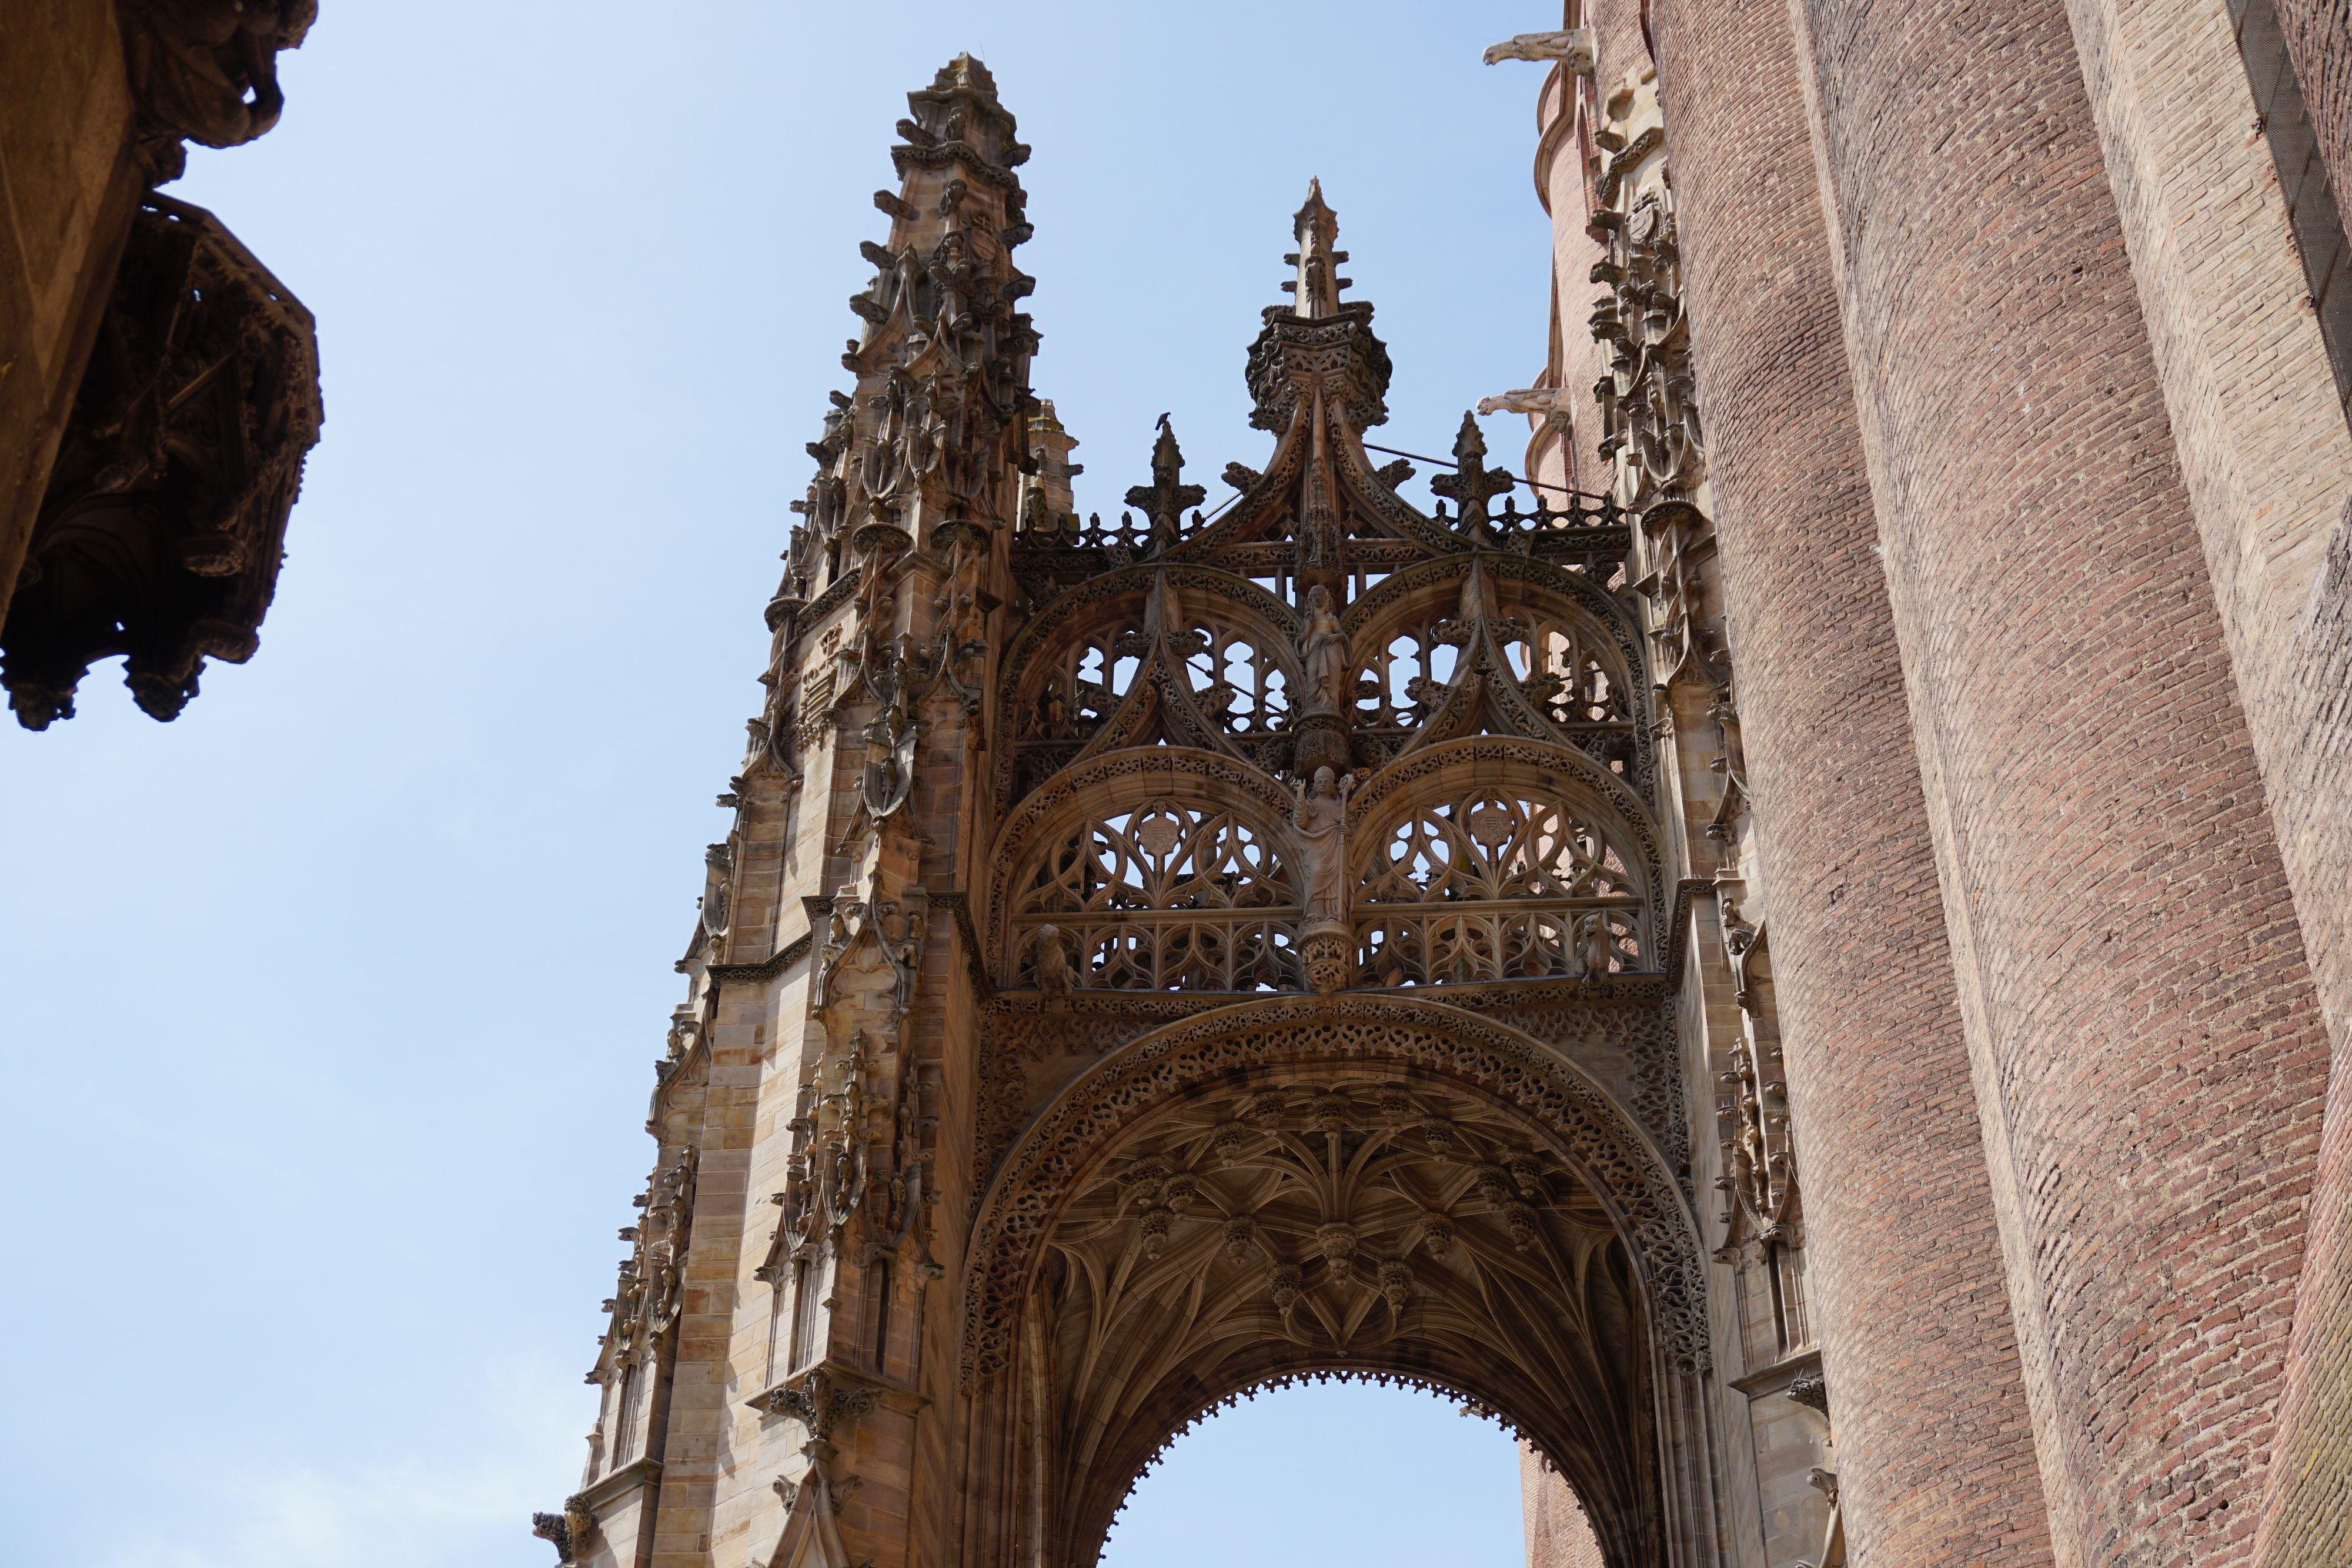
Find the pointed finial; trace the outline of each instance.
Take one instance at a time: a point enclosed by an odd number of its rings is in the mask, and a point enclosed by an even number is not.
[[[984,65],[967,51],[959,53],[937,74],[933,89],[941,91],[962,89],[977,91],[993,98],[997,89],[992,76]]]
[[[903,178],[910,162],[935,165],[952,156],[943,146],[960,142],[984,160],[1008,171],[1026,161],[1031,149],[1014,140],[1015,120],[999,100],[992,73],[969,53],[961,53],[938,70],[929,88],[908,95],[912,118],[898,122],[899,134],[913,146],[893,150]]]
[[[1457,501],[1460,516],[1459,528],[1475,539],[1483,536],[1488,518],[1487,503],[1491,497],[1510,494],[1517,481],[1507,469],[1485,467],[1486,447],[1474,414],[1466,412],[1454,447],[1457,465],[1454,474],[1435,476],[1428,482],[1433,493]]]
[[[1296,279],[1283,284],[1284,291],[1295,294],[1294,313],[1308,319],[1337,314],[1339,290],[1351,285],[1351,280],[1336,276],[1336,267],[1348,260],[1348,253],[1334,248],[1339,229],[1336,214],[1324,199],[1318,178],[1311,178],[1306,201],[1294,216],[1294,231],[1298,248],[1284,258],[1297,268]]]
[[[1152,551],[1157,554],[1181,538],[1182,512],[1185,507],[1200,506],[1205,499],[1205,488],[1181,482],[1183,458],[1166,413],[1158,419],[1158,434],[1151,459],[1153,484],[1130,487],[1126,496],[1127,504],[1144,510],[1149,519]]]

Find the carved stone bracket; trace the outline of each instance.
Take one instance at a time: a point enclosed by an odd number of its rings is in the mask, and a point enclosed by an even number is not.
[[[252,141],[277,125],[286,101],[277,78],[276,55],[300,46],[317,15],[317,0],[131,0],[119,6],[127,66],[141,125],[139,155],[152,183],[167,183],[182,174],[185,159],[183,138],[216,149]]]
[[[862,1381],[846,1381],[838,1370],[821,1364],[793,1380],[771,1389],[750,1403],[766,1414],[799,1420],[807,1430],[811,1443],[830,1444],[835,1429],[874,1410],[879,1396],[877,1388]]]
[[[134,220],[113,292],[55,464],[0,640],[0,674],[20,723],[35,730],[73,715],[74,691],[92,662],[124,654],[126,682],[143,712],[168,722],[194,696],[205,658],[243,664],[258,647],[257,630],[274,594],[287,524],[321,418],[314,322],[309,311],[207,211],[152,194]]]

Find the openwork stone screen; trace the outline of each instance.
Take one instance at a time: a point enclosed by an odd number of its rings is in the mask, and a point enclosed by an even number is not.
[[[1067,942],[1075,986],[1084,988],[1238,991],[1296,988],[1298,896],[1268,830],[1229,811],[1202,810],[1164,799],[1119,815],[1090,821],[1055,843],[1024,883],[1016,921],[1021,934],[1020,984],[1035,984],[1036,937],[1041,929]]]
[[[1603,974],[1643,968],[1647,944],[1644,904],[1617,848],[1561,800],[1475,787],[1451,800],[1412,807],[1373,839],[1361,888],[1356,928],[1361,971],[1389,986]]]

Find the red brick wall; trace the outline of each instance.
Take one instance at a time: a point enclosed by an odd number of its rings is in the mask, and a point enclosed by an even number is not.
[[[2334,1038],[2334,1063],[2322,1155],[2314,1190],[2314,1230],[2298,1305],[2293,1363],[2281,1402],[2281,1440],[2262,1533],[2260,1561],[2281,1564],[2352,1562],[2352,912],[2342,894],[2352,860],[2352,789],[2345,782],[2352,771],[2352,504],[2347,504],[2293,649],[2300,678],[2277,723],[2291,753],[2274,768],[2271,790],[2283,841],[2299,847],[2313,867],[2300,903],[2307,944],[2325,978]],[[2352,6],[2344,0],[2273,0],[2315,146],[2340,214],[2352,195]]]
[[[2352,486],[2352,438],[2341,402],[2352,365],[2352,255],[2322,172],[2321,143],[2343,150],[2342,82],[2333,86],[2335,131],[2318,136],[2278,27],[2294,7],[2252,0],[2069,0],[2068,9],[2152,347],[2305,945],[2334,1039],[2336,1103],[2312,1201],[2313,1228],[2272,1463],[2273,1561],[2352,1563],[2352,1281],[2340,1223],[2351,1203],[2344,1132],[2352,998],[2352,716],[2346,701],[2346,580],[2343,561],[2345,495]],[[2315,7],[2300,6],[2305,75],[2326,86],[2330,54],[2345,51],[2341,7],[2329,28],[2314,28]]]
[[[1809,1276],[1835,1418],[1848,1530],[1860,1561],[1913,1565],[2041,1563],[2050,1556],[1962,1026],[1857,422],[1786,8],[1668,0],[1654,14],[1669,140],[1682,221],[1700,404],[1705,415],[1743,727],[1759,818],[1779,1001],[1809,1223]]]
[[[2178,465],[2063,5],[1885,7],[1850,0],[1805,0],[1850,351],[1969,1035],[2059,1560],[2135,1564],[2242,1562],[2259,1511],[2316,1145],[2326,1050],[2209,580]]]
[[[1609,1568],[1605,1556],[1572,1490],[1558,1472],[1549,1470],[1533,1451],[1522,1444],[1520,1453],[1524,1525],[1527,1548],[1527,1568]]]
[[[2352,4],[2345,0],[2272,0],[2328,177],[2340,204],[2352,191]],[[2233,14],[2242,8],[2242,0],[2229,6]]]

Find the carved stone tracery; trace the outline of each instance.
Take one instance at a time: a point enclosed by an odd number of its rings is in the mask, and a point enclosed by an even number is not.
[[[1630,1547],[1657,1527],[1647,1456],[1646,1378],[1705,1364],[1695,1247],[1681,1199],[1647,1144],[1599,1089],[1528,1038],[1432,1004],[1345,996],[1250,1002],[1178,1022],[1120,1049],[1033,1123],[995,1181],[979,1222],[966,1306],[965,1374],[983,1389],[1024,1354],[1011,1326],[1023,1312],[1045,1310],[1059,1363],[1052,1451],[1074,1479],[1064,1500],[1076,1542],[1091,1540],[1165,1431],[1171,1401],[1223,1396],[1301,1367],[1423,1376],[1514,1410],[1525,1429],[1571,1469]],[[1145,1352],[1104,1358],[1085,1352],[1113,1327]],[[1646,1363],[1643,1335],[1668,1359]]]
[[[1638,522],[1618,500],[1545,493],[1525,512],[1468,420],[1432,514],[1397,494],[1412,468],[1366,455],[1391,371],[1318,187],[1294,217],[1289,304],[1268,309],[1246,367],[1257,425],[1274,439],[1212,517],[1165,417],[1116,527],[1077,513],[1072,434],[1025,384],[1035,338],[1008,250],[1027,237],[1012,126],[976,61],[958,60],[912,106],[846,355],[856,386],[833,399],[767,624],[773,639],[752,752],[722,800],[737,811],[686,965],[699,1009],[656,1095],[660,1125],[702,1084],[713,1126],[783,1173],[737,1270],[711,1277],[762,1444],[805,1436],[747,1551],[771,1568],[920,1560],[1085,1561],[1130,1481],[1171,1433],[1217,1401],[1300,1375],[1361,1375],[1442,1388],[1508,1422],[1573,1478],[1622,1561],[1657,1561],[1676,1531],[1698,1540],[1706,1476],[1675,1477],[1668,1454],[1701,1452],[1711,1348],[1674,1019],[1681,918],[1643,618],[1625,584]],[[887,1455],[973,1454],[971,1509],[947,1507],[934,1470]],[[751,1311],[766,1312],[765,1375],[743,1370]],[[855,1419],[859,1474],[840,1469]]]

